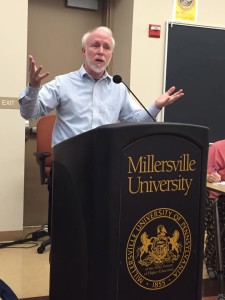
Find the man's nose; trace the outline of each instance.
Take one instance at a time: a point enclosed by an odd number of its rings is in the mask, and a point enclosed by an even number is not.
[[[98,49],[98,53],[101,54],[105,53],[104,52],[104,47],[102,46],[101,45]]]

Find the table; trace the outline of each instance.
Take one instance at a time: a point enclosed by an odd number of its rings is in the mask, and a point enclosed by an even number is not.
[[[217,185],[210,183],[207,182],[207,189],[213,191],[217,192],[223,195],[225,195],[225,184],[224,186],[222,185]]]
[[[225,299],[224,290],[223,274],[224,272],[223,268],[222,253],[221,234],[220,223],[219,214],[218,203],[220,199],[219,195],[214,201],[213,199],[213,215],[215,226],[215,237],[216,255],[218,267],[217,274],[218,272],[219,285],[220,283],[219,290],[218,299]],[[212,184],[207,182],[207,190],[216,192],[220,194],[221,195],[225,195],[225,186]]]

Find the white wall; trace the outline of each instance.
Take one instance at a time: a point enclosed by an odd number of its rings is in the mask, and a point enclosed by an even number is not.
[[[114,31],[116,40],[117,41],[113,64],[113,70],[117,73],[126,74],[128,69],[130,70],[130,86],[133,91],[143,102],[146,106],[151,103],[163,92],[164,74],[165,38],[166,21],[172,21],[174,0],[115,0],[115,27]],[[201,25],[219,27],[225,27],[225,19],[224,15],[225,7],[225,0],[219,0],[215,1],[209,0],[198,0],[198,16],[196,24]],[[156,24],[161,25],[161,38],[148,38],[148,28],[149,24]],[[127,52],[126,57],[130,57],[129,63],[124,60],[121,64],[121,54],[125,56],[124,51]],[[128,40],[130,35],[132,35],[132,41]],[[131,43],[131,48],[126,47]],[[132,26],[129,25],[132,19]],[[117,58],[120,62],[118,65]],[[130,11],[132,8],[132,15]]]
[[[0,231],[14,231],[23,229],[23,204],[24,182],[24,156],[25,134],[25,121],[20,117],[17,101],[19,93],[26,84],[26,64],[27,42],[27,12],[28,0],[12,0],[8,1],[0,0],[0,38],[1,42],[0,53],[0,137],[1,144],[0,159]]]

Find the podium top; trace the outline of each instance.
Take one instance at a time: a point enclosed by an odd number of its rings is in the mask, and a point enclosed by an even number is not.
[[[120,123],[116,123],[103,125],[96,128],[80,134],[76,136],[70,138],[54,146],[54,149],[60,148],[64,145],[72,141],[76,142],[80,139],[89,138],[100,134],[105,135],[106,133],[108,138],[111,133],[112,135],[116,134],[121,135],[125,140],[129,139],[135,139],[145,137],[146,135],[165,134],[178,135],[196,142],[199,145],[205,145],[206,139],[208,145],[209,135],[209,129],[208,127],[190,124],[181,123],[163,122],[150,123],[148,122],[140,122],[136,123],[132,122],[124,122]]]

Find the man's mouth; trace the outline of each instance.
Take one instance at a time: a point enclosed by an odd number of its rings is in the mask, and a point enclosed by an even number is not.
[[[94,60],[99,63],[103,63],[106,62],[102,59],[98,58]]]

